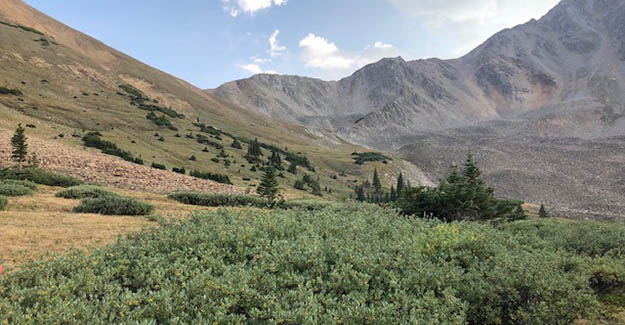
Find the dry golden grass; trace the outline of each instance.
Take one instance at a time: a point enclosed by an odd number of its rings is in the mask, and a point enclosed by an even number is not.
[[[60,188],[40,186],[39,191],[30,196],[11,198],[7,211],[0,211],[0,232],[1,236],[0,255],[0,263],[5,266],[16,267],[32,259],[49,257],[55,254],[61,254],[73,249],[81,249],[86,250],[92,247],[105,245],[114,241],[120,235],[138,231],[144,227],[152,227],[158,225],[144,217],[104,216],[93,214],[81,214],[73,213],[72,209],[80,202],[76,200],[68,200],[55,197]],[[194,207],[183,205],[167,199],[165,195],[118,190],[114,190],[120,194],[149,202],[157,206],[154,214],[168,218],[181,218],[187,216],[190,212],[201,210]]]

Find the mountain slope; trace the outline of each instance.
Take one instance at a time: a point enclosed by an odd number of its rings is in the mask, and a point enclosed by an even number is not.
[[[190,84],[146,65],[41,13],[18,0],[5,0],[0,8],[0,87],[16,90],[20,95],[0,94],[0,127],[12,131],[18,123],[31,124],[36,129],[28,129],[29,136],[60,142],[67,145],[82,146],[81,137],[91,131],[98,131],[105,140],[113,142],[121,149],[141,158],[148,166],[152,163],[164,164],[170,170],[174,167],[228,175],[235,185],[252,190],[262,173],[244,158],[246,151],[245,139],[257,139],[280,150],[284,160],[288,155],[308,157],[311,163],[311,170],[300,166],[298,175],[286,174],[281,183],[289,196],[308,196],[307,192],[293,190],[292,183],[306,172],[320,178],[322,188],[334,189],[330,196],[345,197],[351,192],[349,184],[372,172],[373,167],[379,167],[389,180],[403,169],[411,169],[414,175],[421,175],[415,166],[398,160],[386,165],[376,164],[356,167],[351,157],[352,152],[365,150],[335,137],[308,132],[304,127],[272,120],[246,110],[206,93]],[[230,148],[234,137],[243,142],[243,149]],[[340,172],[345,172],[346,177],[334,179]],[[265,159],[270,151],[265,147]]]
[[[563,209],[622,214],[622,195],[623,189],[617,174],[603,172],[614,168],[613,162],[621,157],[615,146],[625,134],[625,0],[564,0],[542,18],[500,32],[463,57],[452,60],[435,59],[406,61],[401,58],[389,58],[364,67],[347,78],[333,82],[291,76],[259,75],[226,84],[209,92],[271,117],[297,122],[310,128],[328,128],[345,140],[379,149],[393,151],[422,167],[432,179],[440,178],[450,163],[460,161],[468,149],[483,159],[494,186],[513,197],[548,203]],[[583,156],[579,152],[586,152],[594,157]],[[538,160],[548,161],[555,165],[544,164]],[[607,199],[610,204],[596,204]]]

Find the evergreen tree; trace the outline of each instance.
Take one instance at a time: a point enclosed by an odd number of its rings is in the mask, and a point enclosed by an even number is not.
[[[272,155],[269,160],[270,164],[270,165],[279,170],[283,170],[283,168],[281,158],[279,153],[274,150],[273,152],[272,150]]]
[[[224,149],[222,149],[218,155],[218,157],[223,158],[227,158],[228,156],[228,154],[226,153]]]
[[[508,219],[511,221],[522,220],[526,219],[527,217],[523,208],[521,204],[519,204],[516,209],[512,213]]]
[[[297,173],[297,165],[295,163],[291,162],[287,171],[292,174],[296,175]]]
[[[27,148],[28,146],[26,142],[27,139],[25,135],[25,129],[19,124],[11,140],[11,144],[13,148],[12,155],[12,160],[17,163],[21,169],[23,163],[26,161],[27,153]]]
[[[231,147],[235,149],[240,149],[238,150],[242,149],[242,146],[239,141],[235,138],[232,143],[231,146]]]
[[[365,191],[364,190],[363,186],[357,186],[355,189],[356,196],[356,200],[360,202],[362,202],[366,201]]]
[[[397,196],[399,196],[403,193],[405,186],[404,182],[403,173],[400,173],[397,179],[396,192]]]
[[[541,204],[541,206],[539,212],[539,217],[542,218],[549,218],[550,216],[544,204]]]
[[[398,197],[397,193],[395,189],[395,187],[391,187],[389,198],[389,199],[391,202],[395,202],[396,201]]]
[[[265,170],[260,184],[257,189],[257,193],[263,197],[267,198],[271,204],[273,203],[279,195],[280,190],[278,186],[278,182],[276,178],[275,169],[270,167],[264,169]]]
[[[378,168],[374,169],[373,182],[373,186],[376,193],[381,193],[382,189],[382,185],[378,175],[377,169]]]

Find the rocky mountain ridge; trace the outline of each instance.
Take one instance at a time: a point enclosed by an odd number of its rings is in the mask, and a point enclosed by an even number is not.
[[[552,204],[563,209],[596,211],[600,214],[622,213],[623,185],[613,161],[620,161],[622,154],[619,145],[625,130],[625,0],[563,0],[543,17],[500,32],[463,57],[452,60],[433,59],[406,61],[401,58],[388,58],[364,67],[347,78],[332,82],[292,76],[259,75],[225,84],[209,92],[272,118],[297,122],[311,129],[324,128],[348,141],[383,150],[392,151],[422,167],[433,179],[441,177],[449,164],[460,161],[469,148],[483,161],[494,186],[501,189],[503,195]],[[609,197],[609,203],[595,204]]]

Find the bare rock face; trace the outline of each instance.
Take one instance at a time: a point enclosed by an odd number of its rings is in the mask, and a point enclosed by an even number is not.
[[[379,149],[394,151],[426,171],[432,180],[442,176],[450,163],[459,162],[468,149],[472,149],[484,166],[489,180],[504,196],[551,204],[568,215],[621,216],[625,214],[625,180],[620,166],[625,154],[625,0],[564,0],[542,18],[499,32],[465,56],[452,60],[435,59],[407,61],[401,58],[388,58],[364,67],[347,78],[334,82],[293,76],[261,75],[229,83],[209,92],[235,102],[250,110],[259,111],[274,118],[297,122],[309,127],[329,129],[345,140]]]

